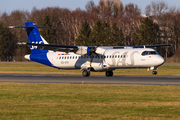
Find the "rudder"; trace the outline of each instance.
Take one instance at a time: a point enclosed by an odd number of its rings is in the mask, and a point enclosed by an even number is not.
[[[36,23],[30,22],[26,22],[25,24],[28,37],[29,43],[42,44],[48,44],[46,40],[41,36],[37,27],[35,24]],[[46,53],[49,51],[47,50],[43,50],[37,49],[37,46],[32,46],[30,48],[31,50],[31,54]]]

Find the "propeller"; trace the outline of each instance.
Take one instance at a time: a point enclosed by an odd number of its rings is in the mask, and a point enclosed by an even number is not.
[[[89,55],[91,59],[90,62],[90,68],[94,57],[96,56],[100,59],[98,60],[101,61],[101,57],[96,53],[97,48],[101,45],[99,45],[95,47],[93,46],[94,38],[92,40],[92,47],[90,47],[85,43],[87,42],[83,41],[85,45],[86,46],[87,46],[89,50],[86,54],[85,54],[81,56]]]

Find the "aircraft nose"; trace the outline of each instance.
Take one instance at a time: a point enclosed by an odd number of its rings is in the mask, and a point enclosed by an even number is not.
[[[159,61],[162,65],[165,61],[163,57],[161,57],[161,59]]]
[[[156,62],[160,65],[162,65],[165,61],[163,57],[159,56],[156,60]]]

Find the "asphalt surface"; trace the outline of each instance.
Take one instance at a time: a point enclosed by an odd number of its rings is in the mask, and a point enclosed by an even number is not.
[[[79,84],[83,84],[81,83],[88,84],[121,84],[128,85],[126,84],[133,85],[171,85],[180,86],[180,76],[119,76],[107,77],[99,75],[92,75],[89,77],[84,77],[80,75],[38,75],[20,74],[0,74],[0,82],[6,82],[25,83],[60,83]]]

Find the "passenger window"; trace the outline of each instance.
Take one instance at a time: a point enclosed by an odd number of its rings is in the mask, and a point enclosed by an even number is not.
[[[61,59],[61,57],[58,58]]]
[[[111,57],[114,58],[114,55]]]
[[[108,57],[111,58],[111,55]]]

